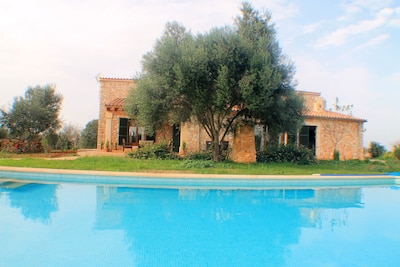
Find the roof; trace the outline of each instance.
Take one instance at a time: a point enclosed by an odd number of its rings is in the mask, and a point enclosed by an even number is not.
[[[125,99],[127,98],[117,98],[115,99],[109,103],[105,104],[106,107],[123,107],[125,103]]]
[[[115,82],[120,81],[133,81],[136,79],[130,78],[110,78],[104,77],[100,77],[99,76],[98,81],[117,81]]]
[[[310,95],[319,96],[322,94],[318,92],[304,91],[296,90],[296,93],[302,95]]]
[[[303,112],[304,117],[315,118],[333,119],[340,120],[346,120],[353,121],[366,122],[367,120],[349,115],[343,114],[336,112],[324,110],[316,111],[310,111],[308,110]],[[123,108],[126,98],[115,98],[115,99],[105,105],[108,108]],[[235,112],[239,110],[238,106],[236,106],[232,108]]]
[[[312,111],[306,110],[308,111],[304,111],[303,114],[305,117],[320,118],[330,119],[345,120],[357,121],[362,122],[366,122],[367,120],[349,115],[347,115],[336,112],[324,110],[318,111]]]

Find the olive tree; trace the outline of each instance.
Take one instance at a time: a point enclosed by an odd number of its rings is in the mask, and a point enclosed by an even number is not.
[[[11,136],[19,139],[30,140],[38,140],[46,131],[55,131],[60,128],[61,122],[59,118],[59,114],[63,97],[59,94],[56,93],[54,85],[38,86],[32,87],[28,87],[23,96],[14,98],[14,102],[10,110],[1,110],[0,121],[3,127],[8,128]]]
[[[149,130],[155,130],[165,122],[176,123],[194,120],[204,128],[211,140],[214,160],[219,162],[221,153],[219,144],[228,134],[242,124],[252,124],[261,122],[268,125],[280,126],[282,131],[292,125],[293,118],[297,122],[301,116],[301,101],[297,99],[292,82],[294,68],[283,56],[276,40],[276,34],[269,14],[261,15],[245,2],[241,8],[242,16],[237,18],[234,27],[215,28],[206,33],[194,35],[177,23],[168,23],[163,35],[156,43],[152,51],[143,57],[143,69],[136,89],[131,92],[126,102],[125,110]]]

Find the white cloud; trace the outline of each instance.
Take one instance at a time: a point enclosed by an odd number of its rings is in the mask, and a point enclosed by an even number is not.
[[[266,1],[253,1],[253,3],[258,3],[257,7],[258,6],[262,4],[266,6],[262,7],[261,5],[261,8],[267,8],[272,14],[272,18],[274,21],[278,21],[282,20],[296,16],[299,12],[299,10],[297,6],[293,3],[287,0],[270,0]]]
[[[397,13],[395,9],[390,8],[386,8],[379,11],[377,15],[373,19],[367,20],[363,20],[358,22],[339,29],[318,40],[317,39],[316,48],[322,48],[332,46],[339,46],[345,44],[351,37],[374,30],[387,24],[390,24],[392,20],[397,18],[392,17]]]
[[[392,2],[392,0],[353,0],[355,1],[346,2],[342,4],[342,5],[346,12],[352,14],[360,12],[363,10],[369,10],[374,11],[379,10],[390,5]]]
[[[365,43],[358,47],[356,49],[360,50],[366,48],[374,47],[382,43],[388,39],[390,38],[389,34],[382,34],[376,37],[371,39]]]
[[[303,33],[312,33],[316,31],[317,29],[321,28],[324,23],[324,21],[320,21],[310,24],[308,24],[303,27]]]

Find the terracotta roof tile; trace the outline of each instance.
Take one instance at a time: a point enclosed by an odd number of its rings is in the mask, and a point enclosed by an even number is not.
[[[357,121],[366,122],[367,120],[360,118],[355,117],[350,115],[347,115],[335,112],[323,110],[321,111],[307,111],[303,112],[303,115],[306,117],[311,117],[324,118],[331,119],[348,120]]]
[[[105,105],[108,107],[123,107],[125,103],[125,98],[117,98],[115,99],[109,103]]]
[[[100,77],[99,79],[100,81],[104,80],[119,81],[131,81],[135,79],[131,78],[112,78],[104,77]]]
[[[336,112],[335,112],[323,110],[319,111],[304,111],[303,114],[306,117],[322,118],[331,119],[348,120],[366,122],[367,120],[348,115],[343,114]],[[106,104],[106,107],[116,107],[121,108],[124,106],[126,98],[115,98],[115,99],[110,102],[110,103]],[[240,109],[236,105],[233,109],[234,111],[238,111]]]

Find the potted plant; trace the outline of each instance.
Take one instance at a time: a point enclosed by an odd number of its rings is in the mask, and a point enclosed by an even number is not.
[[[109,140],[107,140],[106,143],[106,151],[109,152],[111,151]]]

